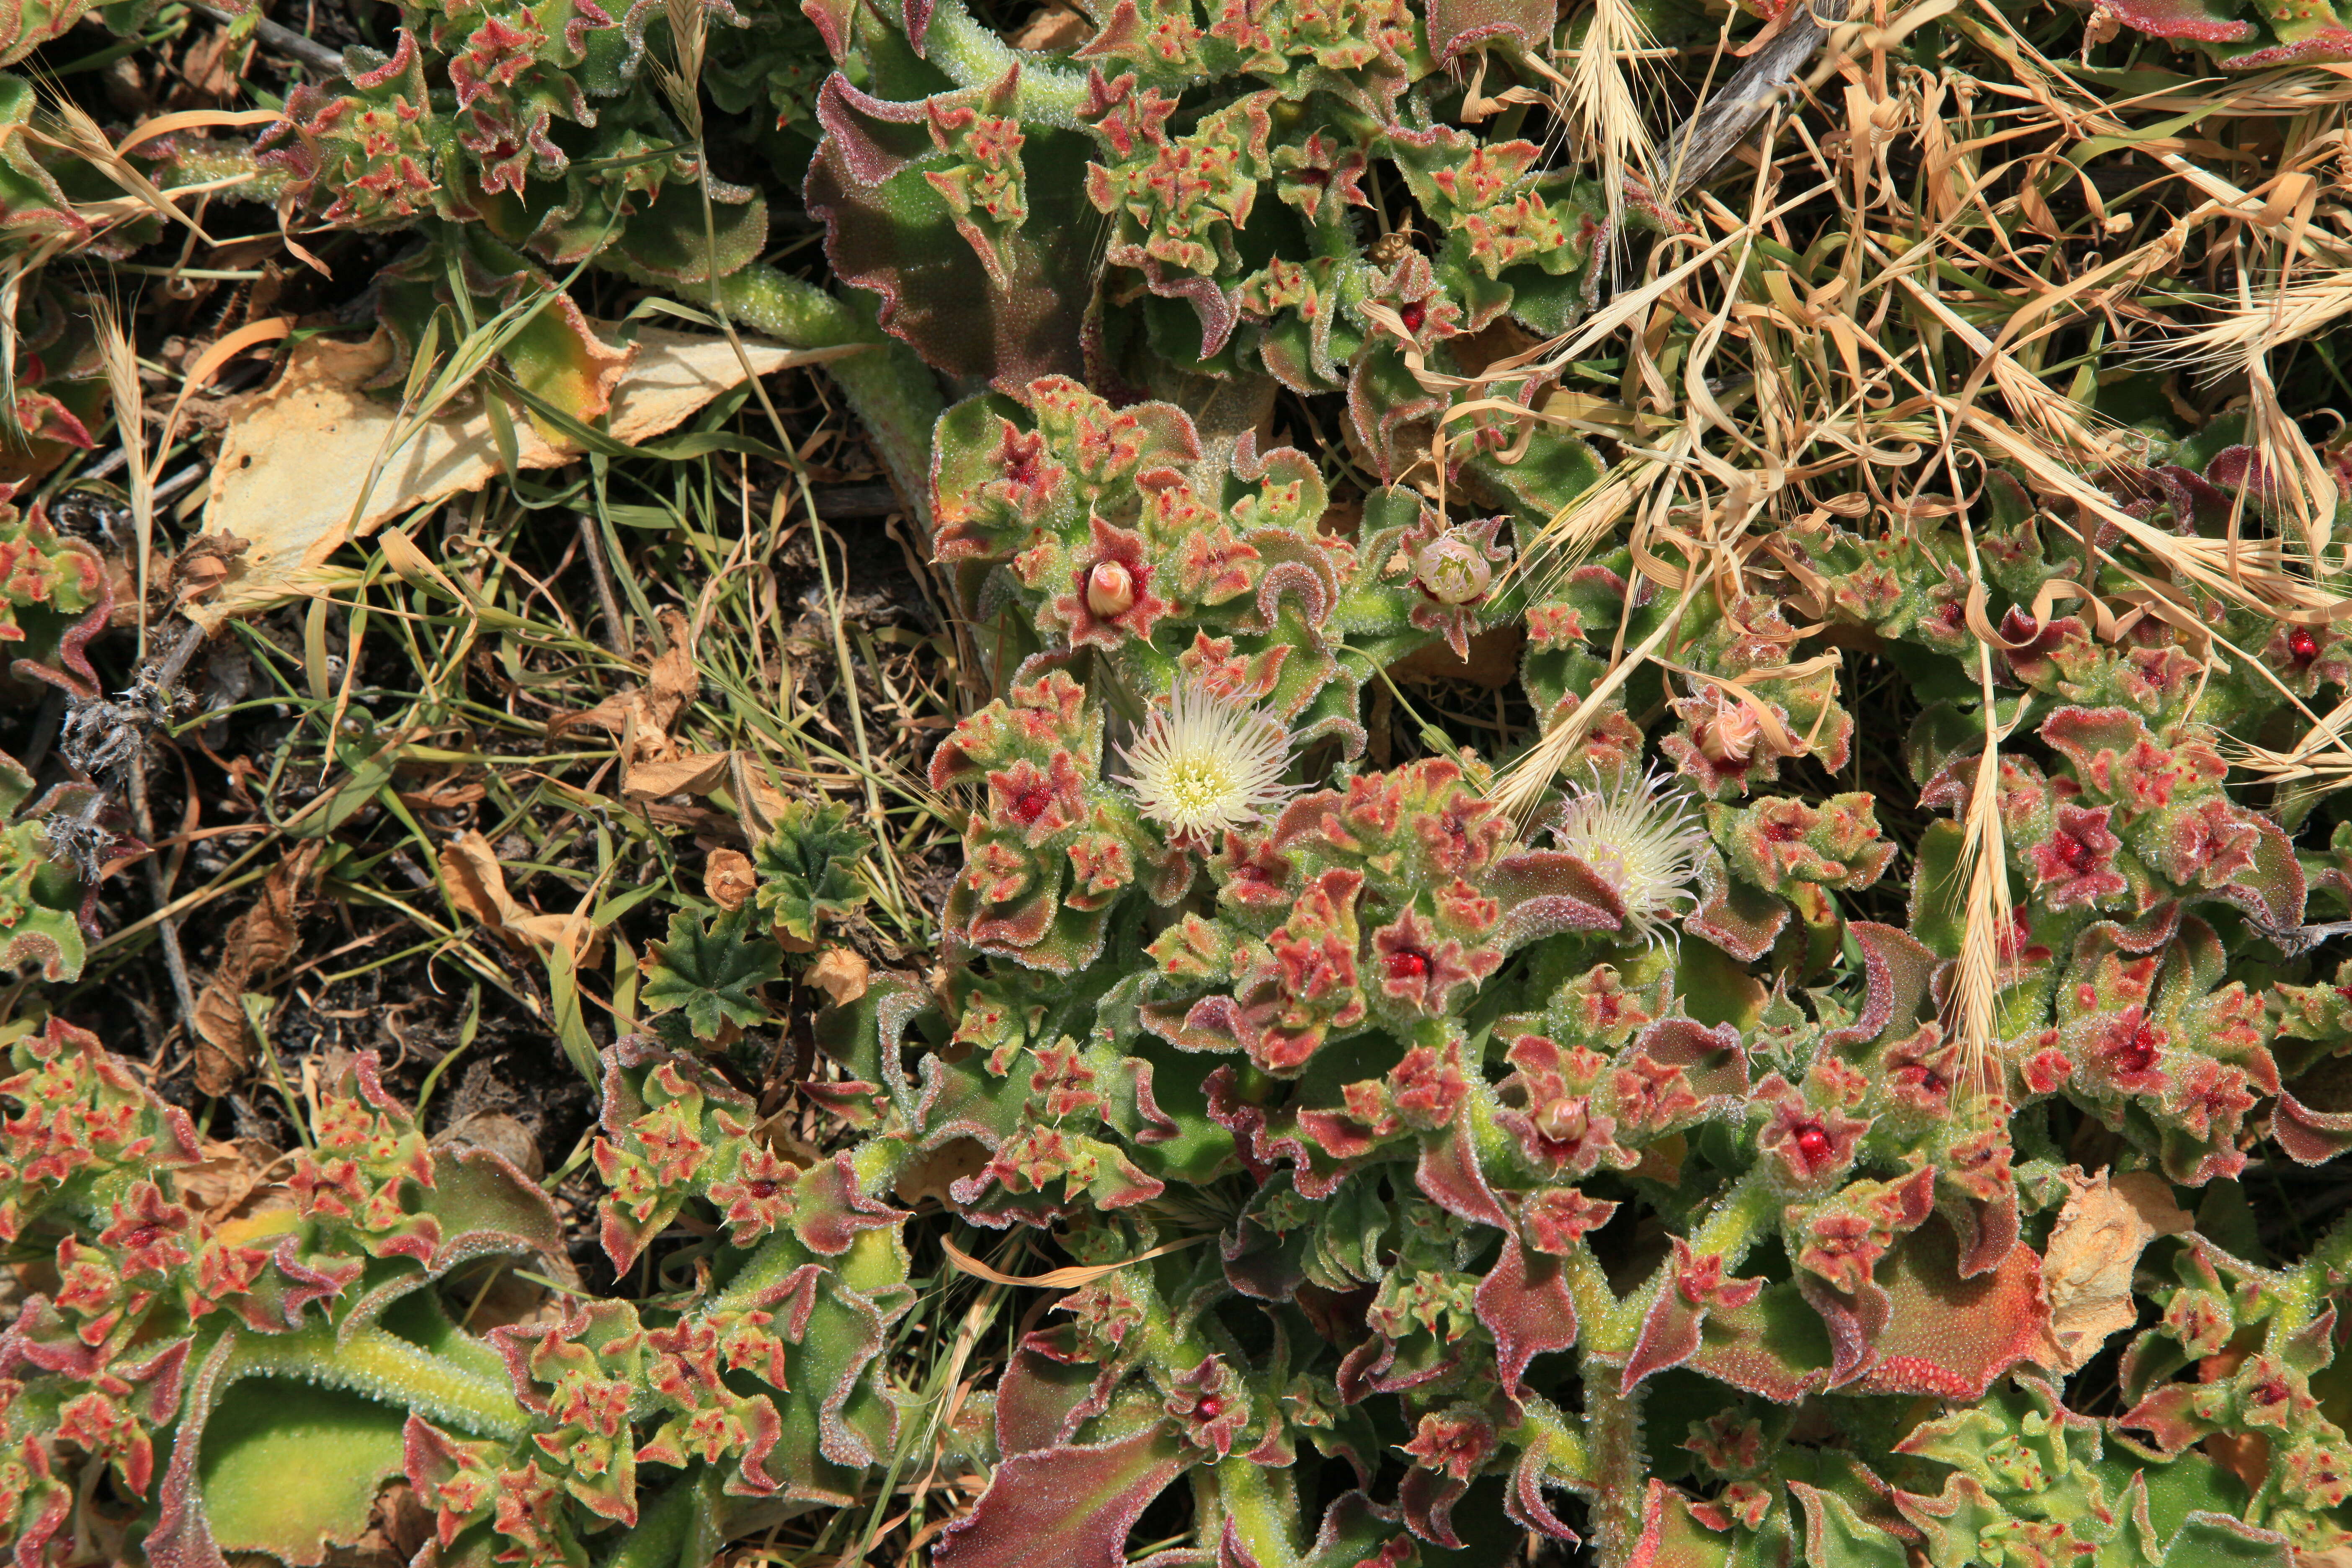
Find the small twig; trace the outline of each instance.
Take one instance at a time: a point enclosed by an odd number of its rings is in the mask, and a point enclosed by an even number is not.
[[[252,32],[262,43],[331,78],[344,74],[341,53],[265,16],[255,19]],[[231,25],[238,19],[199,0],[190,0],[190,9],[221,25]]]
[[[166,965],[190,1043],[197,1039],[194,994],[179,937],[179,915],[167,913],[157,923]],[[147,759],[143,752],[134,756],[129,770],[128,789],[134,824],[142,842],[152,846],[156,837],[147,787]],[[168,909],[171,895],[159,858],[152,851],[143,858],[146,879],[157,909]]]
[[[1709,98],[1666,142],[1664,157],[1672,176],[1663,202],[1669,207],[1706,180],[1759,123],[1781,91],[1804,69],[1845,15],[1846,0],[1800,0],[1782,29],[1749,56],[1722,91]]]
[[[2331,938],[2352,934],[2352,921],[2282,926],[2273,926],[2257,915],[2251,922],[2288,959],[2300,956]]]
[[[626,658],[628,654],[625,642],[625,626],[614,585],[604,555],[594,520],[585,512],[576,518],[583,552],[588,563],[604,618],[606,645],[618,656]]]

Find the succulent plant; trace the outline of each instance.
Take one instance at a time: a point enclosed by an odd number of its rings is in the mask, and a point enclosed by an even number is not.
[[[196,1129],[125,1060],[59,1020],[17,1026],[0,1097],[0,1228],[34,1288],[0,1342],[0,1524],[26,1568],[106,1552],[190,1568],[252,1552],[305,1566],[359,1536],[381,1483],[400,1477],[433,1518],[428,1563],[703,1563],[744,1531],[889,1493],[918,1441],[987,1483],[932,1549],[940,1568],[1117,1568],[1150,1518],[1159,1568],[1380,1568],[1503,1562],[1532,1533],[1612,1567],[2325,1564],[2352,1552],[2352,1362],[2338,1361],[2352,1220],[2301,1245],[2256,1222],[2242,1178],[2352,1151],[2352,964],[2324,974],[2306,920],[2352,914],[2352,830],[2338,807],[2232,788],[2227,748],[2352,679],[2341,630],[2185,580],[2172,618],[2105,615],[2117,521],[2183,537],[2288,518],[2241,416],[2177,441],[2143,432],[2066,498],[2033,471],[1989,468],[1968,531],[1925,508],[1891,531],[1825,506],[1677,597],[1645,534],[1562,564],[1553,527],[1640,439],[1586,445],[1498,363],[1598,300],[1619,222],[1679,226],[1642,188],[1596,189],[1494,117],[1476,83],[1565,41],[1555,7],[1502,0],[1112,0],[1040,50],[1010,47],[958,0],[809,0],[801,11],[407,3],[394,47],[289,98],[256,182],[320,225],[415,234],[376,289],[386,327],[413,353],[437,310],[532,305],[504,370],[558,415],[596,418],[610,351],[555,278],[592,263],[797,343],[862,344],[835,369],[918,511],[991,693],[930,754],[928,782],[964,832],[927,973],[882,972],[821,1016],[790,1081],[826,1119],[820,1143],[789,1141],[742,1067],[785,1005],[788,955],[861,933],[872,841],[845,808],[793,802],[758,832],[724,905],[675,908],[599,1062],[595,1230],[615,1285],[477,1335],[462,1303],[484,1266],[563,1248],[546,1194],[493,1152],[432,1144],[367,1057],[332,1059],[304,1098],[305,1146],[257,1205],[201,1205]],[[1002,1372],[953,1414],[920,1409],[891,1361],[950,1221],[1059,1247],[1082,1278],[1007,1337]],[[0,520],[1,632],[74,682],[104,579],[36,510]],[[1565,746],[1391,745],[1415,664],[1482,653],[1517,671],[1510,725]],[[2127,0],[2113,16],[2246,67],[2352,58],[2335,19]],[[0,827],[0,913],[11,960],[75,973],[81,934],[37,820]],[[792,158],[845,300],[765,263],[767,196],[714,174]],[[19,137],[4,157],[14,245],[81,241],[59,181]],[[757,128],[714,156],[685,100],[653,82],[697,17],[713,29],[701,82]],[[1917,710],[1904,734],[1861,735],[1844,658],[1883,660]],[[1327,452],[1276,444],[1277,395],[1343,419]],[[72,438],[33,377],[19,418]],[[31,780],[0,769],[0,816],[21,808]]]
[[[1461,122],[1469,58],[1550,38],[1551,16],[1507,4],[1413,6],[1389,0],[1297,6],[1196,6],[1188,0],[1089,7],[1087,39],[1038,55],[1012,51],[976,25],[959,0],[898,7],[811,6],[837,67],[816,105],[823,135],[806,189],[838,276],[879,296],[882,323],[934,365],[1017,397],[1042,375],[1078,379],[1098,390],[1162,395],[1195,373],[1349,396],[1349,436],[1384,483],[1400,478],[1415,458],[1412,426],[1443,408],[1414,380],[1414,366],[1453,366],[1454,352],[1507,318],[1551,331],[1580,313],[1598,276],[1590,268],[1616,201],[1544,164],[1537,143]],[[1580,440],[1546,428],[1523,436],[1504,426],[1470,442],[1465,469],[1501,502],[1548,510],[1596,471]],[[1432,226],[1369,235],[1381,184],[1406,189]],[[1485,463],[1486,437],[1533,443],[1511,466]],[[1477,567],[1447,566],[1444,593],[1465,592]],[[1092,286],[1097,253],[1109,270]]]

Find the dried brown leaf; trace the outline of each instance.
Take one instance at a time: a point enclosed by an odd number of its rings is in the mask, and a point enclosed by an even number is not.
[[[516,952],[543,955],[562,946],[570,952],[575,965],[592,964],[601,952],[605,932],[580,912],[540,913],[521,904],[509,892],[495,849],[478,830],[468,830],[444,845],[437,858],[450,901],[460,912],[499,937]]]
[[[192,1024],[195,1033],[194,1079],[200,1092],[215,1097],[228,1092],[252,1067],[259,1047],[244,1009],[243,996],[291,960],[299,948],[299,916],[305,887],[321,847],[315,840],[270,870],[257,902],[228,925],[219,963],[195,1004]]]

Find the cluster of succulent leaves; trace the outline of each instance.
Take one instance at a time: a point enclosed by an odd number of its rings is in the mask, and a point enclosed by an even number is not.
[[[2253,657],[2214,665],[2159,619],[2104,627],[2049,588],[2111,589],[2101,557],[1996,471],[1974,542],[2000,632],[1985,711],[1966,546],[1949,530],[1868,538],[1828,513],[1775,534],[1734,595],[1675,599],[1621,546],[1559,574],[1522,557],[1536,528],[1602,471],[1574,437],[1469,424],[1442,505],[1405,479],[1444,405],[1424,381],[1499,322],[1546,333],[1575,319],[1620,204],[1549,168],[1476,73],[1552,35],[1556,7],[1496,0],[1115,0],[1062,46],[1013,51],[952,0],[809,0],[803,13],[716,4],[701,85],[752,154],[806,184],[831,263],[915,358],[980,390],[931,424],[929,383],[840,365],[887,451],[926,453],[932,546],[1003,692],[939,747],[929,783],[969,814],[937,972],[886,975],[824,1018],[803,1087],[835,1126],[824,1153],[778,1145],[738,1069],[794,955],[857,915],[866,841],[844,811],[793,807],[759,844],[752,900],[676,914],[601,1068],[599,1236],[618,1277],[691,1249],[691,1289],[594,1299],[477,1334],[467,1314],[487,1268],[563,1251],[548,1199],[493,1152],[433,1148],[362,1058],[316,1085],[285,1182],[215,1205],[194,1127],[96,1041],[58,1022],[16,1027],[0,1094],[0,1235],[37,1288],[0,1342],[0,1530],[26,1565],[137,1551],[162,1568],[209,1568],[241,1552],[310,1564],[362,1531],[380,1482],[401,1476],[435,1517],[435,1563],[701,1564],[729,1538],[868,1495],[919,1439],[992,1481],[935,1550],[944,1568],[1116,1563],[1146,1514],[1184,1535],[1153,1562],[1284,1568],[1499,1562],[1526,1532],[1592,1541],[1607,1563],[2276,1563],[2352,1549],[2352,1363],[2336,1360],[2352,1229],[2273,1257],[2234,1194],[2251,1158],[2321,1163],[2352,1147],[2352,991],[2265,934],[2352,912],[2352,826],[2298,849],[2308,799],[2260,809],[2231,794],[2217,742],[2352,679],[2346,632],[2202,605],[2203,624]],[[394,47],[294,96],[247,188],[317,226],[414,230],[421,246],[379,289],[389,328],[414,345],[436,310],[531,300],[585,262],[669,288],[794,342],[863,334],[858,310],[764,266],[765,196],[719,180],[650,69],[671,23],[652,2],[404,3]],[[1380,767],[1366,716],[1402,659],[1510,647],[1535,723],[1583,726],[1561,775],[1607,790],[1658,766],[1699,802],[1706,843],[1688,913],[1653,942],[1621,877],[1493,801],[1499,756],[1453,750]],[[919,1202],[1097,1265],[941,1430],[885,1355],[936,1233]],[[1279,720],[1301,787],[1262,822],[1173,834],[1117,781],[1116,748],[1183,683]],[[2077,1409],[2044,1259],[2084,1157],[2171,1186],[2200,1219],[2147,1249],[2131,1328]],[[104,582],[35,511],[0,521],[0,637],[72,668]],[[1978,787],[1994,787],[2016,920],[1999,945],[1996,1048],[1968,1061],[1954,1033],[1963,832]],[[1827,647],[1888,662],[1922,707],[1900,750],[1929,827],[1898,846],[1870,793],[1806,791],[1796,776],[1846,775],[1858,742]],[[2096,478],[2120,507],[2182,531],[2231,528],[2250,461],[2224,422]],[[78,967],[78,899],[31,819],[0,829],[0,917],[13,962]],[[516,382],[588,420],[607,386],[596,327],[559,298],[508,345]],[[2322,16],[2161,12],[2136,0],[2116,16],[2250,63],[2337,56]],[[10,253],[75,245],[68,163],[16,136],[0,157]],[[1319,459],[1255,436],[1276,389],[1341,395],[1367,498],[1341,510]],[[19,423],[85,447],[84,411],[19,374]],[[1580,714],[1611,658],[1667,621],[1670,655]],[[142,160],[177,179],[232,155],[174,137]],[[79,9],[23,6],[8,58],[71,26]],[[1902,853],[1913,896],[1900,926],[1879,910]],[[27,119],[30,90],[0,78],[0,120]]]
[[[194,1129],[95,1041],[59,1023],[19,1030],[0,1095],[0,1223],[39,1286],[1,1342],[0,1510],[26,1564],[128,1542],[167,1568],[255,1551],[305,1563],[359,1531],[378,1483],[402,1476],[435,1517],[434,1562],[700,1563],[730,1535],[859,1497],[920,1429],[992,1481],[935,1549],[949,1568],[1022,1563],[1048,1538],[1069,1563],[1109,1563],[1164,1493],[1188,1540],[1162,1560],[1328,1568],[1499,1560],[1520,1531],[1592,1541],[1611,1563],[2290,1563],[2352,1543],[2352,1391],[2336,1354],[2352,1228],[2293,1258],[2267,1255],[2232,1183],[2256,1152],[2316,1163],[2352,1145],[2334,1064],[2352,1047],[2352,984],[2299,980],[2261,932],[2352,908],[2352,829],[2317,853],[2229,794],[2210,737],[2285,700],[2258,676],[2201,673],[2167,631],[2101,642],[2069,616],[2026,626],[2030,591],[2093,568],[2003,475],[1979,548],[2004,595],[1999,717],[2014,728],[1997,787],[2018,918],[2001,955],[1998,1049],[1969,1065],[1948,1023],[1960,934],[1953,862],[1983,737],[1956,537],[1870,541],[1822,521],[1727,603],[1644,589],[1622,548],[1552,580],[1513,574],[1496,519],[1451,523],[1417,490],[1385,489],[1344,531],[1302,454],[1208,440],[1171,405],[1114,405],[1066,378],[960,404],[938,428],[937,551],[974,624],[1009,628],[1003,690],[940,746],[931,781],[971,808],[943,970],[885,975],[819,1023],[826,1066],[804,1079],[838,1130],[827,1154],[778,1148],[733,1068],[790,954],[857,915],[866,841],[841,808],[793,807],[758,850],[756,894],[731,912],[679,915],[646,965],[640,1032],[605,1051],[596,1168],[603,1245],[620,1278],[688,1241],[695,1285],[643,1299],[572,1297],[533,1321],[471,1332],[478,1268],[562,1247],[546,1198],[491,1152],[432,1148],[362,1058],[318,1088],[290,1176],[258,1202],[205,1206]],[[1662,943],[1640,940],[1620,880],[1493,804],[1494,761],[1468,752],[1371,765],[1362,686],[1414,649],[1522,626],[1521,682],[1541,713],[1573,711],[1621,620],[1641,636],[1672,615],[1683,678],[1633,681],[1591,720],[1569,773],[1602,783],[1657,764],[1709,804],[1696,904]],[[975,1226],[1042,1232],[1096,1273],[1019,1339],[995,1384],[940,1432],[883,1352],[910,1303],[925,1194]],[[2200,1206],[2199,1229],[2154,1243],[2102,1414],[2073,1408],[2044,1257],[2083,1138]],[[1261,823],[1172,835],[1106,776],[1111,741],[1184,680],[1280,715],[1313,782]],[[1843,768],[1853,720],[1801,653],[1800,627],[1869,640],[1923,699],[1903,753],[1928,807],[1906,928],[1846,912],[1894,862],[1872,795],[1783,794],[1776,732]],[[2340,681],[2333,631],[2240,624],[2219,604],[2212,618],[2285,685]],[[2120,500],[2181,522],[2238,454],[2186,452],[2111,480]],[[1741,723],[1716,699],[1735,678],[1780,728]]]

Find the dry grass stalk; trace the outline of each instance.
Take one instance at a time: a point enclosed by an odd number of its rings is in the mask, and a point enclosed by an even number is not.
[[[1666,466],[1636,457],[1626,461],[1604,479],[1553,515],[1543,530],[1526,544],[1513,568],[1528,577],[1529,592],[1540,597],[1553,593],[1559,580],[1614,532],[1617,524],[1669,470]]]
[[[2005,837],[1999,809],[2000,763],[1998,735],[1990,701],[1990,658],[1984,659],[1984,683],[1988,693],[1985,742],[1971,790],[1955,879],[1966,882],[1964,937],[1956,973],[1955,1004],[1963,1063],[1962,1081],[1987,1101],[1999,1098],[2002,1089],[1997,1017],[2001,970],[2014,942],[2014,919],[2009,886]]]
[[[2265,300],[2241,303],[2201,329],[2170,342],[2158,358],[2159,363],[2175,363],[2210,374],[2251,374],[2265,354],[2284,343],[2305,338],[2352,313],[2352,266],[2341,266],[2322,278],[2281,287]]]
[[[135,533],[138,633],[140,657],[144,658],[147,631],[148,565],[153,530],[153,490],[156,475],[148,455],[144,394],[135,351],[117,309],[110,302],[101,302],[92,309],[93,324],[103,374],[108,385],[126,465],[126,478]]]
[[[1531,56],[1536,69],[1548,78],[1563,100],[1560,112],[1585,149],[1597,158],[1608,204],[1608,222],[1602,245],[1612,245],[1620,231],[1627,177],[1633,174],[1657,189],[1655,148],[1645,123],[1629,67],[1653,47],[1655,41],[1630,0],[1594,0],[1591,18],[1565,76]]]
[[[2249,367],[2249,404],[2246,434],[2257,459],[2250,482],[2260,485],[2274,504],[2284,504],[2307,550],[2309,569],[2321,572],[2338,499],[2338,487],[2295,422],[2286,415],[2269,374],[2266,356],[2258,356]]]
[[[184,226],[207,245],[217,244],[193,217],[184,213],[123,155],[87,111],[58,94],[53,110],[57,130],[54,134],[30,133],[88,162],[150,211],[170,222]]]
[[[698,142],[702,137],[702,121],[698,92],[707,47],[707,14],[702,0],[666,0],[666,15],[670,26],[673,56],[669,61],[654,56],[652,65],[657,85],[687,129],[689,137]]]

